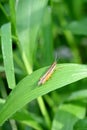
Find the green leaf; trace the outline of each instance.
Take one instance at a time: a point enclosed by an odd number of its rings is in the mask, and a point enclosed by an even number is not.
[[[41,126],[38,124],[43,122],[43,120],[42,119],[37,117],[37,116],[32,114],[25,110],[22,110],[17,112],[12,116],[14,117],[11,117],[17,121],[21,122],[27,125],[32,127],[33,128],[37,130],[42,130]]]
[[[48,64],[52,63],[53,59],[53,42],[52,27],[52,21],[51,14],[52,16],[51,12],[52,13],[50,8],[48,6],[45,11],[45,13],[43,23],[42,29],[43,39],[43,46],[42,50],[43,54],[43,59],[44,57],[43,61],[45,65],[50,65]]]
[[[83,90],[81,90],[74,92],[68,97],[68,101],[74,100],[78,100],[85,99],[87,98],[87,89]]]
[[[5,100],[0,98],[0,109],[1,109],[5,102]]]
[[[80,19],[81,19],[83,11],[82,12],[84,1],[82,0],[76,0],[78,1],[74,0],[72,2],[73,7],[72,5],[73,11],[75,18]]]
[[[67,27],[67,29],[69,29],[73,34],[80,35],[87,35],[87,18],[83,19],[79,20],[81,21],[74,21],[70,23]]]
[[[78,120],[84,117],[85,115],[85,108],[81,106],[70,104],[65,104],[61,106],[60,105],[60,109],[59,107],[54,118],[53,123],[52,130],[73,130],[73,127],[77,120]]]
[[[77,122],[76,123],[73,130],[87,130],[87,118],[80,120]]]
[[[10,12],[10,17],[11,21],[12,29],[13,34],[16,35],[16,12],[15,8],[16,2],[15,0],[9,0]]]
[[[6,24],[1,27],[1,35],[2,49],[4,64],[4,65],[6,76],[9,88],[13,89],[15,87],[15,83],[14,68],[13,61],[12,46],[11,31],[11,27],[10,23]]]
[[[3,72],[4,71],[4,67],[2,66],[0,66],[0,72]]]
[[[45,8],[48,0],[42,0],[44,1],[38,0],[29,0],[23,1],[25,0],[19,0],[17,7],[17,30],[18,36],[22,49],[22,54],[23,60],[25,64],[27,70],[29,74],[32,72],[33,58],[37,45],[35,41],[36,41],[36,39],[40,25],[43,17],[44,11]]]
[[[26,77],[20,82],[18,84],[12,91],[8,97],[7,101],[6,102],[0,112],[0,124],[2,124],[13,114],[18,110],[20,109],[29,102],[33,100],[34,99],[38,98],[38,97],[43,95],[54,90],[62,87],[69,84],[79,80],[87,77],[87,66],[83,65],[75,64],[59,64],[61,65],[57,65],[56,69],[52,76],[44,85],[38,86],[38,81],[43,74],[44,74],[48,67],[43,68],[38,70],[34,72],[30,75]]]

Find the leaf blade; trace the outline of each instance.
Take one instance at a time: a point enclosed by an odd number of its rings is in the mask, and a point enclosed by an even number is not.
[[[40,96],[41,96],[56,89],[60,88],[64,86],[79,80],[87,77],[87,66],[83,65],[73,64],[59,64],[61,65],[57,65],[56,70],[53,74],[51,78],[43,85],[38,87],[37,83],[42,74],[46,71],[47,68],[43,68],[36,71],[30,75],[26,77],[19,83],[18,84],[15,88],[11,93],[8,98],[5,104],[0,112],[0,124],[4,124],[2,123],[6,120],[13,114],[18,110],[20,109],[29,102]]]
[[[6,75],[9,88],[13,89],[15,86],[15,82],[14,67],[13,61],[12,46],[11,31],[11,27],[10,23],[8,23],[4,25],[1,27],[1,35],[2,49],[4,63],[4,67]]]
[[[32,69],[33,61],[34,58],[33,57],[35,53],[37,46],[36,41],[35,43],[37,35],[39,30],[40,24],[41,26],[41,21],[43,17],[45,6],[46,8],[47,2],[49,0],[42,0],[44,1],[39,0],[35,1],[37,0],[29,0],[23,1],[25,0],[19,0],[17,7],[17,12],[16,10],[17,16],[17,30],[18,36],[22,50],[22,56],[25,66],[27,70],[28,74],[32,73]]]
[[[85,108],[84,107],[72,104],[65,104],[61,106],[60,105],[60,109],[59,107],[55,115],[53,122],[52,130],[73,130],[73,127],[77,120],[78,121],[80,119],[82,119],[85,115]]]

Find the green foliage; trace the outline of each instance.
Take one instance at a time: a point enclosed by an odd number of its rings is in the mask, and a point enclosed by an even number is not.
[[[74,127],[74,130],[86,130],[87,128],[87,118],[80,120],[78,120],[78,123],[77,121]]]
[[[78,119],[84,118],[85,114],[85,108],[81,106],[74,105],[70,104],[63,104],[65,105],[61,105],[60,108],[59,107],[55,115],[53,122],[52,130],[73,130],[73,126]]]
[[[84,0],[61,0],[63,1],[55,0],[17,0],[19,1],[11,0],[7,1],[5,0],[1,0],[0,3],[0,125],[0,129],[4,130],[8,129],[10,130],[15,128],[15,130],[19,129],[20,130],[57,130],[86,130],[87,124],[86,110],[87,102],[87,64],[86,66],[87,60],[87,16],[86,12],[87,0],[83,1]],[[58,59],[59,59],[58,63],[51,77],[42,85],[38,86],[38,82],[43,74],[45,74],[49,67],[48,66]]]
[[[87,19],[83,19],[79,21],[75,21],[71,22],[68,26],[68,28],[73,34],[80,35],[87,35]]]
[[[35,42],[37,35],[39,27],[41,23],[41,21],[44,11],[45,5],[46,7],[47,0],[42,0],[44,1],[36,0],[38,1],[34,0],[33,1],[31,0],[25,0],[27,1],[22,0],[20,1],[19,2],[17,6],[17,12],[16,10],[17,17],[16,15],[17,23],[17,31],[19,40],[21,45],[22,51],[22,56],[26,66],[26,68],[29,74],[32,73],[32,67],[33,61],[33,57],[37,47],[37,44]]]
[[[11,27],[9,23],[4,25],[3,25],[1,29],[1,35],[2,49],[3,56],[4,62],[4,66],[7,79],[9,88],[11,88],[11,89],[15,87],[15,79],[14,72],[13,59],[12,48],[11,33]]]
[[[26,77],[18,84],[8,97],[6,104],[4,104],[3,108],[1,110],[0,116],[1,114],[0,120],[0,124],[1,124],[10,116],[25,105],[27,103],[38,97],[43,95],[58,88],[62,87],[66,85],[76,81],[85,77],[87,77],[87,70],[86,66],[76,65],[72,64],[70,65],[64,64],[66,65],[61,65],[57,67],[56,66],[56,71],[51,79],[49,79],[49,81],[43,85],[42,86],[38,86],[38,81],[41,76],[46,69],[41,69]]]

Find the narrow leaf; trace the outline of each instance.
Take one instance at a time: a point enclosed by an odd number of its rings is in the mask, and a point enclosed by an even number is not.
[[[62,105],[60,108],[59,107],[57,111],[54,119],[53,122],[52,130],[73,130],[73,127],[77,120],[78,121],[80,119],[82,119],[85,115],[85,108],[81,106],[70,104],[66,104]]]
[[[29,0],[23,1],[25,0],[20,0],[18,1],[17,10],[17,31],[19,40],[23,51],[22,52],[22,57],[25,64],[27,70],[29,74],[32,72],[33,57],[36,49],[37,45],[35,41],[36,41],[36,39],[39,29],[43,16],[44,12],[44,10],[46,6],[48,0],[42,0],[44,1],[38,0]]]
[[[1,35],[2,49],[4,64],[4,65],[6,76],[9,88],[13,89],[15,87],[15,83],[14,68],[13,61],[12,46],[11,31],[11,27],[10,23],[6,24],[1,27]]]
[[[53,59],[53,42],[52,27],[52,21],[51,14],[52,16],[51,12],[52,13],[50,8],[46,8],[44,17],[42,30],[43,36],[43,43],[44,41],[43,45],[43,49],[42,47],[43,51],[42,49],[44,59],[42,60],[44,60],[44,64],[46,65],[50,65],[48,64],[52,63]]]
[[[16,35],[16,12],[15,8],[16,2],[15,0],[9,0],[10,11],[10,15],[12,27],[13,34]]]
[[[18,84],[12,91],[10,95],[9,95],[7,100],[0,112],[0,124],[2,124],[13,114],[18,110],[20,109],[29,102],[33,100],[34,99],[38,98],[38,97],[43,95],[54,90],[62,87],[69,84],[79,80],[87,77],[87,66],[83,65],[73,64],[59,64],[61,65],[57,65],[56,69],[52,76],[44,85],[38,86],[38,81],[41,76],[42,75],[44,74],[48,67],[43,68],[38,70],[34,72],[30,75],[26,77],[20,82]]]

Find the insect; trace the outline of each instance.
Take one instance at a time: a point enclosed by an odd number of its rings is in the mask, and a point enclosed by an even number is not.
[[[50,67],[46,73],[39,79],[38,85],[42,85],[43,84],[50,78],[56,67],[57,63],[55,60],[54,62]]]

